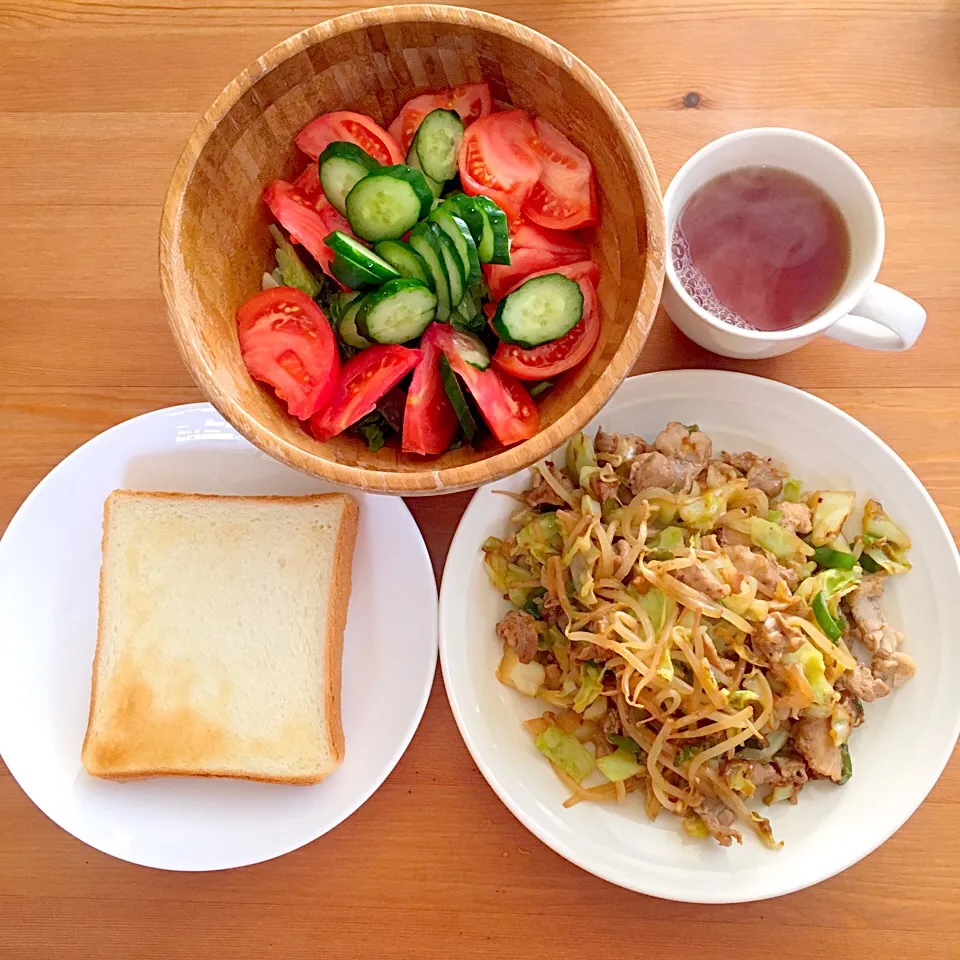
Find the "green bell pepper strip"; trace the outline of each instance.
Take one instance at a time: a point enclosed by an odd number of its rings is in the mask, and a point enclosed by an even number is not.
[[[856,566],[857,560],[852,553],[836,550],[828,546],[815,547],[813,559],[820,568],[849,570]]]
[[[844,743],[840,747],[842,767],[841,768],[841,776],[838,782],[839,785],[843,785],[851,778],[853,770],[848,744]]]
[[[821,590],[814,598],[811,605],[817,621],[821,629],[830,640],[837,644],[842,636],[842,629],[839,623],[833,617],[828,609],[824,592]]]

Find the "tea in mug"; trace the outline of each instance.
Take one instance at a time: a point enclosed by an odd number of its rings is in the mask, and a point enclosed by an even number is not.
[[[850,239],[848,227],[837,205],[815,183],[796,173],[773,167],[757,166],[726,172],[707,182],[692,195],[680,214],[672,239],[673,264],[681,284],[698,305],[717,318],[742,328],[764,331],[783,331],[809,322],[830,305],[843,286],[850,263]]]

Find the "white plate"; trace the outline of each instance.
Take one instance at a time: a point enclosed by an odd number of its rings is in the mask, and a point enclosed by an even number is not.
[[[685,838],[677,818],[665,813],[651,824],[637,801],[622,806],[584,803],[564,810],[566,792],[521,727],[521,721],[542,712],[535,703],[499,683],[493,674],[501,651],[493,628],[508,606],[487,581],[479,547],[488,535],[503,535],[516,504],[493,489],[523,490],[529,478],[522,474],[478,491],[463,517],[447,559],[440,599],[440,654],[448,697],[463,737],[481,771],[502,800],[526,827],[564,857],[598,876],[633,890],[683,902],[741,902],[779,896],[818,882],[841,871],[871,852],[903,824],[931,789],[949,757],[960,730],[960,647],[955,638],[960,618],[960,560],[946,524],[921,484],[894,452],[855,420],[819,399],[773,381],[713,370],[654,373],[628,380],[591,426],[652,437],[670,420],[699,424],[713,439],[715,449],[752,450],[784,459],[807,484],[847,488],[879,499],[913,537],[913,572],[891,583],[884,604],[891,619],[907,633],[906,649],[918,661],[919,675],[887,699],[866,706],[867,722],[852,737],[853,778],[842,788],[819,782],[805,788],[796,807],[783,803],[770,808],[774,831],[786,844],[779,852],[767,851],[745,831],[743,846],[728,848]]]
[[[436,670],[437,593],[432,566],[418,528],[402,500],[351,491],[361,506],[353,570],[353,590],[344,642],[342,705],[346,752],[342,766],[320,785],[305,787],[222,780],[165,778],[125,783],[98,781],[81,771],[80,750],[87,719],[96,631],[103,499],[115,488],[255,495],[301,495],[333,488],[277,463],[243,440],[208,403],[159,410],[121,424],[91,440],[60,463],[29,495],[0,541],[0,754],[26,793],[56,823],[89,845],[130,862],[167,869],[210,870],[246,865],[281,855],[318,838],[350,815],[377,789],[401,757],[422,716]]]

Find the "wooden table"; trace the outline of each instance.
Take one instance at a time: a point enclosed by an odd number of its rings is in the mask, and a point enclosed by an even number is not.
[[[960,957],[960,841],[960,762],[956,758],[917,814],[881,849],[839,877],[799,894],[753,906],[705,907],[662,902],[623,891],[574,868],[535,839],[503,807],[478,773],[456,730],[438,677],[420,732],[388,782],[350,820],[310,846],[270,863],[214,875],[171,874],[131,866],[84,847],[39,813],[0,764],[0,958],[69,958],[305,957],[644,957],[808,960],[822,956],[894,958]],[[168,175],[193,124],[225,83],[263,50],[310,23],[360,6],[323,0],[87,2],[76,0],[0,0],[0,523],[4,526],[32,487],[71,450],[118,421],[159,407],[199,399],[167,333],[157,276],[157,223]],[[652,153],[664,186],[685,158],[716,135],[752,125],[779,124],[810,130],[847,149],[873,179],[886,213],[888,241],[881,279],[922,301],[930,314],[927,330],[909,355],[872,354],[824,340],[790,356],[751,365],[729,364],[690,345],[661,316],[636,371],[695,366],[727,366],[789,382],[833,402],[872,428],[907,460],[960,531],[960,348],[951,324],[960,320],[960,9],[955,0],[502,0],[483,6],[547,33],[595,67],[629,108]],[[431,550],[437,575],[467,495],[409,502]]]

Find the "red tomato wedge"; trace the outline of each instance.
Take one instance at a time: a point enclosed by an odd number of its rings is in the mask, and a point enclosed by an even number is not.
[[[408,101],[390,126],[389,131],[405,155],[421,122],[427,114],[437,109],[455,110],[466,126],[492,112],[492,96],[488,83],[476,83],[458,86],[420,95]]]
[[[511,220],[519,218],[521,208],[540,176],[541,162],[533,145],[536,138],[536,131],[528,115],[522,109],[494,113],[475,122],[467,128],[460,150],[458,162],[462,186],[466,194],[487,196],[500,206]]]
[[[403,416],[402,451],[426,455],[441,454],[447,450],[456,432],[458,423],[456,414],[443,385],[439,370],[440,349],[435,331],[440,325],[432,324],[423,335],[420,345],[422,360],[415,370],[407,397]]]
[[[340,433],[375,409],[377,401],[421,362],[421,350],[394,345],[376,345],[359,352],[344,365],[328,404],[310,419],[311,430],[318,440],[326,440]]]
[[[540,226],[560,230],[570,230],[598,223],[598,216],[593,168],[589,158],[563,134],[542,118],[538,117],[533,120],[537,136],[534,146],[542,164],[542,173],[523,204],[523,214]]]
[[[405,157],[393,137],[368,116],[348,111],[338,111],[321,115],[309,123],[301,130],[296,139],[297,146],[315,161],[330,142],[339,141],[354,143],[383,165],[401,164]]]
[[[237,310],[238,333],[243,359],[252,377],[272,386],[278,397],[285,401],[291,415],[302,420],[308,419],[320,409],[333,393],[340,367],[339,354],[330,324],[316,303],[302,291],[289,287],[276,287],[257,293]]]
[[[511,293],[522,283],[534,277],[550,273],[559,273],[575,281],[587,280],[596,288],[600,279],[600,266],[593,261],[589,260],[583,260],[572,263],[552,265],[550,268],[527,275],[515,282],[505,289],[505,295]]]
[[[520,281],[537,272],[548,271],[552,268],[574,262],[582,261],[587,255],[584,251],[571,251],[564,253],[533,247],[512,247],[511,252],[511,265],[485,265],[483,269],[492,299],[496,301],[500,299]]]
[[[521,249],[528,248],[549,251],[565,258],[571,256],[578,260],[589,259],[589,246],[580,236],[573,232],[548,229],[543,228],[522,219],[511,225],[511,249]]]
[[[521,380],[540,380],[552,378],[582,362],[591,352],[597,341],[600,329],[600,319],[596,291],[591,279],[587,275],[570,277],[578,281],[585,299],[582,320],[561,338],[530,349],[524,349],[503,342],[498,346],[492,362],[503,371]],[[553,272],[561,272],[569,276],[569,268],[561,268]]]
[[[497,440],[504,445],[514,444],[530,438],[536,434],[539,428],[539,412],[536,404],[521,384],[508,375],[497,371],[491,366],[482,371],[467,363],[463,359],[457,344],[457,332],[447,324],[436,324],[431,329],[436,342],[445,355],[453,371],[461,377],[477,404],[484,419]]]
[[[293,186],[309,200],[316,205],[321,199],[325,199],[319,177],[318,166],[316,162],[311,162],[304,169],[294,182]]]
[[[325,272],[330,274],[330,265],[333,259],[333,253],[323,240],[334,230],[340,230],[352,235],[348,221],[321,195],[316,205],[294,185],[282,180],[274,180],[264,190],[264,200],[279,223],[288,231],[292,242],[302,244]]]

